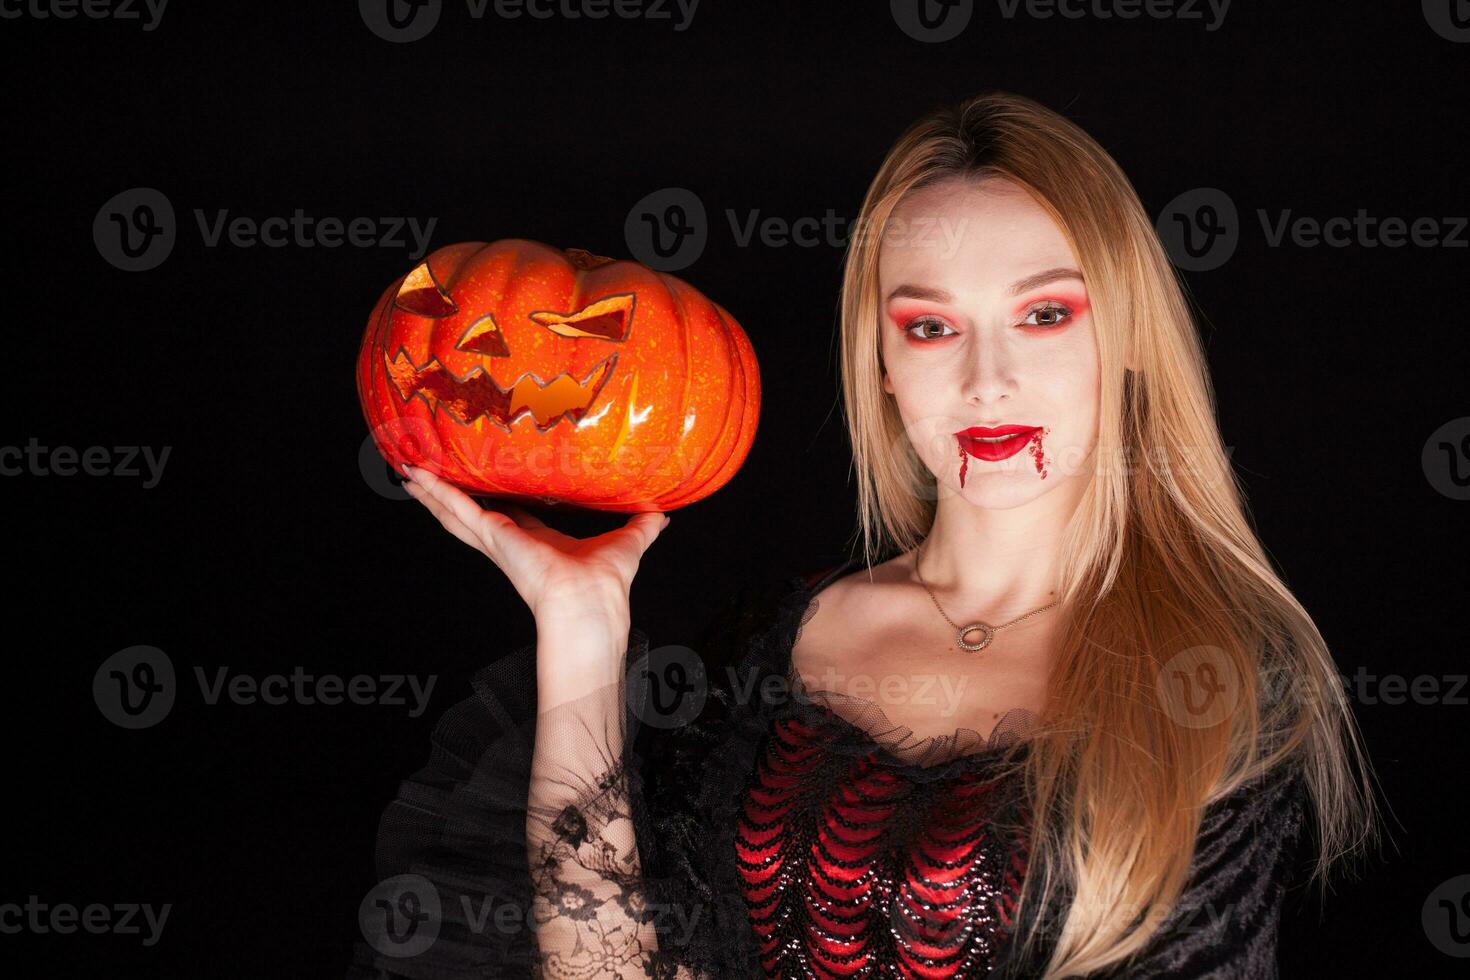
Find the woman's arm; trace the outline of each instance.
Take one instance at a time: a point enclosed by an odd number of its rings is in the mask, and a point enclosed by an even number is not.
[[[538,628],[535,649],[536,718],[524,817],[525,853],[529,861],[532,944],[541,977],[629,977],[650,976],[657,948],[654,919],[642,877],[626,776],[629,758],[623,688],[630,623],[629,593],[642,557],[669,519],[655,512],[635,514],[623,527],[583,540],[560,533],[520,507],[506,504],[490,511],[430,471],[404,466],[405,486],[456,538],[484,553],[507,577],[531,610]]]
[[[623,674],[627,629],[553,617],[537,626],[538,707],[526,822],[526,846],[533,890],[533,919],[542,977],[632,977],[652,976],[651,956],[657,949],[654,916],[646,901],[628,791]]]

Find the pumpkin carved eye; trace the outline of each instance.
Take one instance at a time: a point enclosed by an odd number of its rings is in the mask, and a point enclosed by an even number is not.
[[[435,279],[427,261],[423,261],[406,276],[395,297],[395,305],[400,309],[417,316],[437,319],[452,316],[458,312],[457,306],[446,290]]]
[[[531,312],[530,319],[562,336],[571,337],[599,337],[605,340],[621,342],[626,339],[635,303],[635,294],[625,293],[603,298],[592,303],[577,312],[567,315],[546,311]]]

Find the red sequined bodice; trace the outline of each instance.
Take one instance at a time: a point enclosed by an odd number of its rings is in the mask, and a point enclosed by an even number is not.
[[[742,889],[767,977],[868,977],[939,978],[984,976],[1009,930],[1025,866],[1022,847],[994,823],[1002,785],[975,758],[925,770],[902,764],[874,744],[868,752],[833,751],[829,740],[844,736],[843,723],[827,709],[822,717],[777,719],[743,800],[735,841]]]

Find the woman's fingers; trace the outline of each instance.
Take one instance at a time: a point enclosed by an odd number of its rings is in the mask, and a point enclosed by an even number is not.
[[[620,529],[602,535],[622,545],[630,540],[626,532],[633,532],[631,542],[635,551],[635,557],[641,556],[651,545],[661,531],[665,517],[663,513],[654,511],[635,514]]]
[[[448,529],[447,518],[452,518],[478,542],[477,546],[498,565],[502,565],[498,536],[509,533],[523,533],[509,517],[494,511],[487,511],[460,489],[427,470],[405,465],[405,471],[445,513],[440,518]]]
[[[405,472],[426,491],[429,496],[440,504],[466,527],[482,533],[481,529],[486,523],[487,512],[476,502],[457,487],[427,470],[405,465]]]
[[[585,542],[579,542],[556,532],[521,506],[505,501],[485,508],[456,486],[428,470],[404,465],[402,470],[409,477],[405,489],[429,510],[451,534],[485,554],[497,565],[503,567],[502,550],[511,543],[506,536],[522,535],[515,543],[537,541],[569,553],[585,553]],[[610,547],[635,564],[661,532],[666,518],[662,512],[650,511],[633,515],[620,529],[595,536],[599,546]],[[538,531],[550,532],[549,536],[530,533]]]
[[[546,529],[547,525],[525,509],[517,505],[507,503],[500,506],[501,511],[509,516],[523,529]]]
[[[435,518],[439,520],[442,526],[461,541],[483,553],[488,553],[478,534],[467,527],[441,503],[430,495],[421,485],[410,480],[404,483],[405,490],[415,499],[425,506]]]

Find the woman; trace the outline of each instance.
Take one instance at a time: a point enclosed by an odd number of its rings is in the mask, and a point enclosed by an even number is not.
[[[847,257],[842,309],[842,387],[857,473],[865,558],[781,586],[768,601],[745,602],[704,639],[726,643],[740,669],[726,678],[711,669],[703,711],[682,725],[664,725],[637,696],[625,713],[624,669],[647,653],[647,636],[631,625],[628,591],[641,558],[668,520],[652,512],[588,541],[565,537],[515,506],[489,512],[427,471],[406,471],[410,493],[508,576],[535,616],[538,638],[477,677],[479,696],[441,726],[438,755],[386,818],[382,867],[429,877],[446,911],[436,945],[392,968],[406,976],[445,976],[460,968],[551,976],[1274,977],[1277,915],[1302,831],[1310,821],[1318,875],[1372,833],[1367,769],[1331,658],[1314,623],[1273,571],[1249,524],[1216,426],[1204,358],[1180,287],[1132,187],[1109,155],[1076,126],[1026,98],[992,93],[920,119],[889,153],[867,195]],[[502,911],[520,902],[534,917],[510,928],[485,928],[485,901]]]

